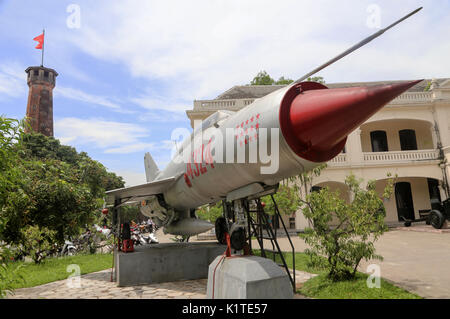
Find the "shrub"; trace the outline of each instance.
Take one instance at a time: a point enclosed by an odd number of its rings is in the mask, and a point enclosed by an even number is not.
[[[41,262],[45,258],[50,255],[54,254],[55,244],[54,246],[55,240],[56,231],[53,231],[46,228],[39,228],[39,226],[27,226],[21,230],[23,237],[22,243],[23,249],[26,255],[31,257],[36,264]]]
[[[385,212],[383,201],[375,191],[375,181],[370,181],[366,189],[360,189],[360,183],[352,174],[346,178],[346,184],[355,198],[349,204],[341,198],[338,191],[332,192],[326,187],[317,192],[311,192],[303,203],[302,211],[306,218],[310,220],[313,226],[306,229],[302,237],[311,248],[304,251],[310,256],[310,265],[316,267],[325,267],[329,270],[328,277],[334,281],[343,280],[354,278],[361,260],[382,259],[382,256],[375,254],[374,242],[387,230],[384,222]],[[389,179],[382,197],[386,199],[392,194],[393,180]],[[337,224],[334,228],[330,224],[334,215]],[[325,256],[327,261],[323,262],[320,256]]]

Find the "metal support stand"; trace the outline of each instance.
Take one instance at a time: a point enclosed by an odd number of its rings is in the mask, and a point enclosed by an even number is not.
[[[296,290],[295,265],[295,249],[279,210],[273,195],[270,195],[274,205],[274,213],[273,218],[277,218],[280,220],[289,242],[292,250],[292,259],[293,273],[290,272],[284,256],[277,241],[277,234],[276,229],[274,230],[271,224],[268,220],[260,198],[255,199],[256,209],[251,209],[250,205],[250,201],[246,201],[246,205],[244,205],[247,212],[248,228],[248,241],[251,249],[252,237],[256,237],[261,250],[261,256],[267,258],[267,252],[272,253],[273,260],[276,261],[276,255],[279,255],[282,262],[281,266],[285,269],[291,282],[295,294]],[[264,239],[270,240],[273,249],[264,249]]]

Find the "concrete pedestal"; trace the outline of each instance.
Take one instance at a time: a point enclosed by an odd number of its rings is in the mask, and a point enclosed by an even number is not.
[[[256,256],[228,258],[224,258],[221,262],[221,256],[219,256],[209,265],[207,289],[207,298],[212,300],[213,284],[214,286],[214,299],[289,299],[293,298],[293,293],[292,286],[286,271],[273,262],[272,260]],[[214,276],[214,268],[216,270]]]
[[[218,256],[224,253],[226,247],[217,243],[163,243],[135,247],[135,251],[130,253],[116,252],[115,259],[116,275],[116,279],[118,286],[127,286],[166,282],[207,278],[208,274],[208,265]]]

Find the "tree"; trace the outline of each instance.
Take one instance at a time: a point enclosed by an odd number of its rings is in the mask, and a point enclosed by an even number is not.
[[[323,84],[325,84],[326,83],[323,77],[319,76],[314,76],[316,77],[308,77],[306,81],[313,82],[317,82]]]
[[[289,215],[296,212],[299,207],[299,201],[298,194],[295,189],[286,185],[280,185],[276,194],[273,195],[280,213],[280,214]],[[265,196],[260,199],[266,204],[265,208],[265,212],[269,214],[274,214],[274,204],[270,196]]]
[[[32,132],[30,133],[23,134],[23,139],[22,144],[24,152],[22,158],[27,159],[54,159],[62,161],[71,164],[76,164],[80,157],[75,149],[75,148],[65,145],[61,145],[59,140],[58,140],[53,137],[48,137],[44,135],[39,133]]]
[[[11,203],[12,199],[10,195],[11,190],[14,189],[15,185],[21,180],[22,176],[21,170],[17,166],[19,159],[17,152],[15,150],[16,145],[20,145],[23,131],[23,123],[15,119],[6,118],[3,114],[0,118],[0,239],[1,241],[1,236],[6,226],[7,220],[3,211],[5,206]],[[22,193],[20,197],[24,197]]]
[[[362,189],[358,180],[351,174],[345,182],[354,198],[349,204],[340,196],[339,191],[331,192],[327,187],[306,196],[306,200],[302,200],[302,210],[305,217],[312,223],[312,227],[305,229],[305,233],[301,236],[310,248],[304,251],[310,256],[311,266],[323,266],[327,268],[329,278],[334,281],[351,279],[355,277],[358,266],[362,260],[378,259],[382,260],[382,256],[375,254],[374,242],[388,229],[384,223],[385,209],[382,200],[375,190],[375,181],[370,181],[366,189]],[[386,200],[391,196],[394,183],[393,179],[389,179],[381,197]],[[334,216],[338,222],[334,228],[330,224]],[[326,257],[326,263],[323,262],[322,256]]]
[[[24,243],[27,239],[21,230],[29,225],[44,227],[56,232],[56,238],[58,242],[63,243],[66,237],[77,235],[81,228],[93,221],[94,217],[94,212],[102,207],[102,197],[96,197],[87,183],[82,181],[82,172],[67,163],[51,159],[40,161],[24,161],[18,164],[22,173],[22,178],[9,193],[9,204],[3,207],[3,215],[7,218],[6,226],[1,235],[6,242],[15,243]]]
[[[250,83],[250,85],[286,85],[290,84],[294,82],[294,80],[286,78],[282,76],[276,81],[272,78],[270,76],[266,71],[260,71],[253,79]],[[315,76],[317,77],[310,77],[305,81],[317,82],[322,84],[326,84],[324,78],[320,76]]]
[[[23,134],[23,141],[21,145],[22,155],[23,160],[40,160],[40,161],[53,159],[70,164],[82,172],[80,176],[80,182],[89,184],[92,192],[95,197],[104,196],[103,191],[124,187],[125,184],[122,178],[111,172],[108,172],[102,164],[90,158],[86,152],[77,153],[76,149],[72,147],[60,144],[59,140],[52,137],[48,137],[39,133]]]
[[[23,230],[28,226],[34,226],[56,232],[55,237],[57,241],[61,243],[69,236],[78,235],[85,226],[97,220],[101,215],[100,210],[106,190],[124,187],[124,182],[122,178],[110,172],[100,163],[93,160],[84,152],[78,153],[73,147],[61,145],[58,140],[37,133],[24,134],[17,120],[6,119],[2,117],[0,127],[2,149],[0,153],[0,204],[1,211],[0,220],[0,239],[8,243],[19,244],[24,244],[27,239]]]
[[[273,85],[275,82],[276,81],[272,78],[270,76],[266,71],[260,71],[253,79],[250,83],[250,85]]]
[[[52,231],[46,228],[41,228],[38,226],[33,226],[29,225],[22,229],[23,237],[27,239],[23,241],[23,250],[27,255],[31,256],[32,260],[37,264],[42,262],[42,260],[53,253],[54,247],[54,237],[56,233],[55,231]]]
[[[280,77],[275,83],[277,85],[286,85],[290,84],[295,81],[291,79],[285,79],[284,76]]]
[[[222,216],[223,215],[223,211],[222,202],[218,202],[218,203],[211,205],[206,205],[199,208],[196,212],[198,217],[201,219],[208,221],[212,223],[215,223],[216,219]]]

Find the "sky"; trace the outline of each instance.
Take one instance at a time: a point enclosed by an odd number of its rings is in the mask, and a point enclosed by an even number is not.
[[[0,0],[0,114],[17,119],[25,118],[28,89],[24,70],[29,66],[41,65],[41,51],[34,48],[38,42],[31,40],[45,30],[45,47],[44,66],[55,69],[58,73],[53,101],[54,135],[63,143],[85,152],[125,179],[127,186],[145,183],[143,159],[145,152],[150,152],[161,170],[170,160],[173,148],[172,132],[177,128],[191,128],[185,111],[193,108],[193,100],[212,99],[235,85],[248,84],[259,71],[266,70],[275,80],[282,76],[296,79],[368,36],[417,8],[423,6],[423,10],[363,48],[317,74],[329,83],[434,78],[450,77],[450,0],[392,0],[388,1],[342,0],[146,0],[71,1],[59,0]]]

